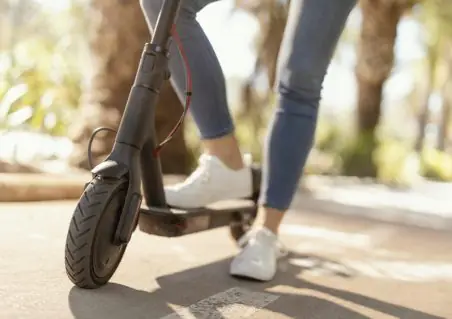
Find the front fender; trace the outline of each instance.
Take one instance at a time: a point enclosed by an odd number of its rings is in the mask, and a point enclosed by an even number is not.
[[[126,164],[112,160],[107,160],[94,167],[90,172],[94,175],[98,175],[102,177],[115,178],[119,179],[120,178],[128,174],[129,170],[128,166]]]

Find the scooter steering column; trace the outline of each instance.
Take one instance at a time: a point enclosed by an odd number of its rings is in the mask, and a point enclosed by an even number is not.
[[[129,241],[138,217],[138,212],[141,205],[141,172],[140,167],[146,167],[143,183],[148,206],[166,207],[160,162],[158,157],[152,155],[152,151],[156,145],[155,122],[155,109],[160,89],[164,81],[169,79],[168,62],[168,54],[171,38],[171,31],[177,17],[180,5],[180,0],[165,0],[157,20],[155,31],[151,42],[145,44],[135,80],[128,99],[112,151],[105,161],[94,168],[91,173],[104,177],[118,178],[127,175],[129,183],[127,195],[115,236],[115,243],[125,243]]]

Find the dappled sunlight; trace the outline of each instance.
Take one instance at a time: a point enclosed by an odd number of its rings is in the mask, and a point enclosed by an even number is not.
[[[341,8],[319,7],[315,20],[304,6],[301,16],[315,24],[306,35],[293,34],[295,41],[309,39],[300,56],[284,61],[285,48],[280,45],[287,34],[288,0],[232,0],[212,1],[198,13],[182,7],[183,21],[164,21],[177,13],[151,11],[144,14],[139,1],[81,0],[0,0],[0,203],[0,238],[0,317],[25,319],[54,318],[151,318],[156,319],[235,318],[392,318],[425,319],[452,318],[452,200],[452,0],[422,1],[392,0],[358,0],[340,36],[329,19],[340,17]],[[282,172],[293,185],[277,185],[276,193],[293,201],[283,221],[260,204],[264,190]],[[173,204],[167,186],[183,180],[198,164],[202,165],[183,187],[173,186],[174,194],[187,189],[195,205]],[[232,176],[222,165],[241,167],[240,154],[251,153],[257,168],[239,170],[237,179],[225,179],[216,173],[217,168]],[[255,271],[271,281],[256,281],[233,275],[238,256],[250,259],[247,271]],[[242,189],[237,183],[247,183],[240,198],[248,195],[245,208],[225,189],[215,187],[216,180],[223,187]],[[304,121],[305,135],[286,126],[280,131],[277,119]],[[244,235],[261,221],[276,233],[257,232],[256,238]],[[203,122],[220,130],[204,140]],[[221,201],[222,212],[209,210],[217,196]],[[173,57],[183,57],[185,68],[176,70]],[[214,156],[210,162],[195,159],[204,152]],[[165,46],[175,39],[181,52]],[[223,138],[230,127],[236,138]],[[150,33],[168,28],[153,40]],[[196,40],[206,40],[199,24],[213,47]],[[221,127],[231,116],[234,125]],[[186,93],[186,105],[179,97]],[[284,164],[299,160],[293,167]],[[164,7],[177,9],[174,3]]]
[[[283,224],[280,229],[280,233],[286,236],[297,236],[310,238],[318,240],[322,242],[329,242],[344,246],[360,248],[367,248],[371,247],[372,243],[372,239],[370,235],[364,234],[354,234],[348,233],[326,228],[318,227],[312,227],[299,225],[295,225]]]
[[[452,281],[452,262],[439,262],[417,261],[380,260],[376,259],[374,260],[366,260],[362,261],[358,260],[344,260],[342,262],[363,276],[377,278],[398,280],[402,281],[423,282],[448,281]]]
[[[452,257],[445,254],[449,246],[430,246],[424,242],[432,238],[433,232],[428,232],[412,229],[411,233],[397,226],[385,225],[362,226],[346,229],[347,222],[337,224],[332,222],[322,227],[303,225],[283,224],[280,230],[282,240],[292,251],[286,259],[281,259],[279,266],[280,270],[285,272],[295,268],[300,277],[308,276],[325,277],[337,276],[347,278],[355,278],[364,277],[384,280],[429,283],[448,281],[452,281]],[[448,241],[448,237],[439,236],[436,240]],[[423,254],[429,254],[428,258],[422,258]],[[401,241],[400,236],[405,237]]]
[[[314,256],[307,256],[304,258],[297,258],[289,259],[287,263],[300,268],[300,275],[315,276],[330,276],[353,277],[366,277],[387,280],[393,280],[413,282],[427,282],[452,281],[452,262],[439,262],[417,261],[411,260],[407,261],[403,260],[391,260],[364,258],[360,259],[338,259],[333,261]]]

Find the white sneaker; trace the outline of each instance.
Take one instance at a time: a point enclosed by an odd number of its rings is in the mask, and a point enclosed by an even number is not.
[[[165,187],[165,193],[167,202],[170,206],[184,208],[193,208],[202,207],[220,201],[225,200],[246,198],[252,195],[252,178],[250,166],[245,163],[245,167],[239,170],[232,170],[222,163],[217,157],[205,154],[200,157],[198,168],[183,182],[178,184]]]
[[[239,241],[239,245],[243,248],[240,254],[235,257],[230,266],[230,274],[234,276],[246,277],[249,278],[262,281],[268,281],[274,278],[277,270],[277,259],[285,254],[279,243],[276,235],[266,228],[261,228],[247,234]]]

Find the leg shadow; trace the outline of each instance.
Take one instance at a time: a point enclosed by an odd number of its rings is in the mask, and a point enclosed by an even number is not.
[[[333,318],[355,319],[369,318],[335,302],[322,298],[305,294],[299,292],[308,290],[321,293],[357,304],[398,318],[423,319],[439,319],[440,317],[352,292],[320,285],[301,279],[300,274],[308,269],[322,272],[330,276],[339,276],[343,278],[349,278],[358,275],[354,270],[338,263],[318,256],[292,253],[282,262],[280,271],[274,280],[268,283],[263,283],[236,279],[229,276],[228,271],[230,259],[224,259],[214,263],[157,278],[160,287],[153,291],[146,291],[138,290],[119,284],[111,283],[97,290],[83,290],[73,287],[69,293],[68,302],[74,318],[79,319],[105,318],[116,319],[133,318],[160,319],[173,313],[173,306],[188,308],[187,310],[194,318],[213,318],[220,319],[224,318],[219,309],[226,304],[211,302],[208,317],[199,315],[199,308],[189,306],[209,297],[232,288],[239,288],[247,291],[269,293],[279,297],[276,301],[265,307],[267,310],[286,315],[290,318]],[[271,289],[280,285],[298,291],[295,293],[272,293]],[[288,262],[291,258],[302,261],[294,265]],[[185,318],[174,314],[170,319]]]

